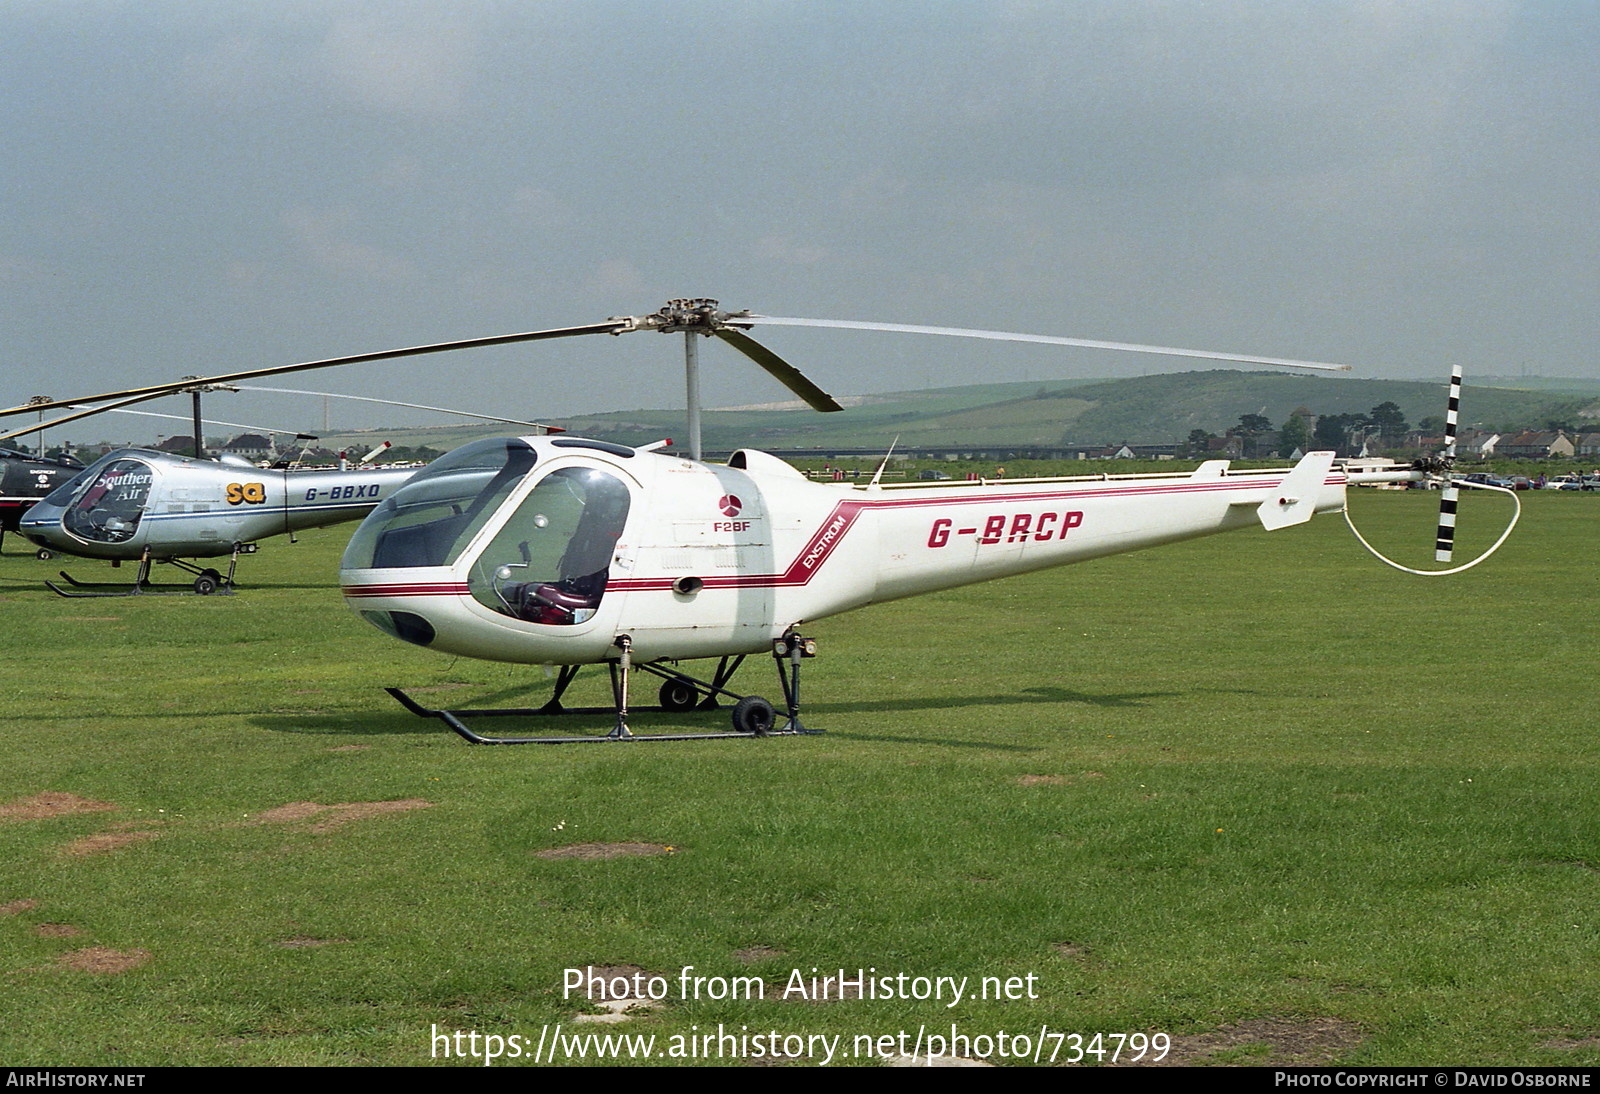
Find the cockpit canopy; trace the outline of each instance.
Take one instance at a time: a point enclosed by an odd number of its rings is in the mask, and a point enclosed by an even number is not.
[[[539,454],[525,440],[501,438],[468,445],[431,464],[376,509],[361,526],[344,555],[345,570],[455,566],[486,527],[499,526],[469,562],[467,589],[476,601],[501,614],[527,622],[561,625],[580,623],[592,616],[604,593],[609,570],[630,509],[629,487],[602,467],[559,466],[545,474],[507,515],[501,511],[534,469]]]
[[[150,464],[134,458],[117,458],[96,471],[85,471],[63,484],[43,499],[43,503],[63,509],[62,523],[69,533],[89,543],[124,543],[137,533],[156,473]]]

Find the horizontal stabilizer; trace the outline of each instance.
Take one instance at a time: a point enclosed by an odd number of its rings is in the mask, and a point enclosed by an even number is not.
[[[1263,526],[1270,531],[1310,521],[1316,510],[1317,501],[1331,468],[1335,452],[1313,452],[1305,455],[1282,481],[1257,508],[1257,514]]]

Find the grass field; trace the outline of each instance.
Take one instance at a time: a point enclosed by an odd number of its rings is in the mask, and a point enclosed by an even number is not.
[[[1335,516],[1279,533],[1245,532],[873,608],[815,625],[823,656],[807,665],[807,713],[823,737],[480,749],[396,708],[379,688],[401,684],[440,704],[521,703],[549,689],[546,671],[445,658],[389,640],[345,609],[333,581],[345,530],[270,542],[242,564],[240,596],[63,601],[39,585],[52,571],[9,537],[0,564],[4,765],[0,780],[0,1059],[9,1065],[428,1064],[433,1027],[539,1039],[541,1032],[655,1035],[658,1054],[708,1031],[843,1036],[960,1032],[1167,1033],[1181,1062],[1600,1065],[1600,802],[1594,725],[1595,497],[1530,494],[1522,529],[1495,559],[1460,577],[1422,581],[1382,568],[1358,548]],[[811,969],[972,978],[961,1004],[889,998],[818,1003],[773,997]],[[563,969],[592,965],[661,975],[671,987],[662,1005],[614,1026],[573,1024],[594,1006],[563,996]],[[1351,501],[1363,530],[1419,560],[1432,535],[1433,497],[1361,491]],[[766,1000],[683,999],[679,973],[762,978]],[[974,1000],[980,977],[1031,977],[1037,998]],[[1469,498],[1461,519],[1481,543],[1504,500]],[[596,843],[655,854],[541,856]],[[741,685],[773,696],[770,666],[750,665]],[[638,714],[635,730],[705,722]]]

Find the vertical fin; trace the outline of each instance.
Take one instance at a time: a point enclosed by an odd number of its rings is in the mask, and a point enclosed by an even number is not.
[[[1257,517],[1268,532],[1310,521],[1314,513],[1335,456],[1331,451],[1307,453],[1257,507]]]

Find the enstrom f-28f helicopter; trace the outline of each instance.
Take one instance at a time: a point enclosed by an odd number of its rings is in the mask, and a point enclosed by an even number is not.
[[[435,461],[382,501],[359,527],[345,553],[339,578],[345,598],[361,617],[393,636],[439,652],[507,662],[560,666],[552,698],[539,710],[429,710],[393,687],[389,692],[416,714],[434,716],[473,743],[548,743],[620,739],[655,740],[809,733],[800,717],[800,665],[816,648],[803,629],[824,618],[873,603],[1261,524],[1274,531],[1343,510],[1347,485],[1424,481],[1444,487],[1436,559],[1450,561],[1457,484],[1451,470],[1460,374],[1452,378],[1447,452],[1400,470],[1362,473],[1335,469],[1333,453],[1311,452],[1290,469],[1233,472],[1226,461],[1208,461],[1192,472],[904,484],[848,484],[815,483],[774,456],[746,448],[720,466],[699,460],[696,338],[714,335],[750,357],[820,411],[842,410],[836,401],[743,331],[759,324],[828,326],[1034,341],[1324,369],[1348,366],[988,331],[778,318],[720,311],[714,300],[675,300],[654,315],[283,367],[279,371],[508,342],[644,330],[685,334],[692,459],[663,451],[670,441],[638,447],[573,437],[507,437],[474,442]],[[605,736],[484,737],[465,724],[477,716],[563,713],[561,698],[580,666],[599,663],[610,669],[616,726]],[[627,723],[629,680],[635,668],[660,677],[662,710],[714,709],[718,697],[734,700],[731,732],[633,734]],[[771,703],[727,688],[745,656],[770,651],[777,666],[786,720],[780,729]],[[718,659],[708,680],[677,668],[680,660]],[[1471,563],[1429,574],[1456,573],[1486,559],[1510,535],[1511,527]]]

